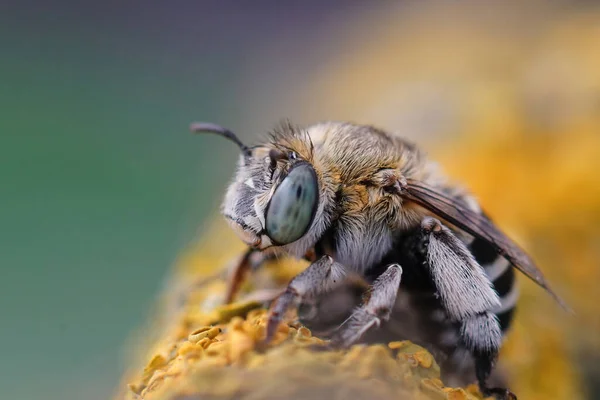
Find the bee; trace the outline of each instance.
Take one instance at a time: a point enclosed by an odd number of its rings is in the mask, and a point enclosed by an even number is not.
[[[460,186],[450,183],[437,166],[415,145],[396,135],[371,126],[334,122],[321,123],[304,128],[284,121],[270,133],[264,143],[251,147],[244,145],[234,133],[213,123],[196,123],[190,127],[193,132],[216,133],[236,143],[241,151],[236,173],[223,201],[222,213],[236,233],[249,247],[233,275],[226,298],[230,302],[253,259],[259,264],[270,255],[288,255],[309,260],[311,264],[291,281],[283,293],[273,301],[269,311],[265,341],[270,342],[287,310],[303,302],[323,296],[339,287],[352,275],[364,277],[371,284],[361,302],[331,335],[331,345],[346,347],[358,342],[367,333],[388,322],[401,293],[405,303],[424,321],[433,320],[438,324],[434,332],[420,332],[410,339],[416,341],[425,336],[437,336],[446,354],[465,353],[471,357],[476,380],[483,394],[509,399],[517,398],[509,389],[487,385],[505,335],[510,326],[518,297],[514,268],[519,270],[543,288],[562,305],[566,306],[550,287],[543,275],[529,256],[497,227],[480,207],[474,196]],[[256,253],[264,256],[256,261]]]

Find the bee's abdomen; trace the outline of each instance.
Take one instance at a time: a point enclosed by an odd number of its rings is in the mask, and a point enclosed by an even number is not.
[[[503,332],[506,331],[510,326],[519,294],[516,282],[514,269],[510,263],[503,257],[488,243],[484,240],[476,237],[468,246],[473,255],[477,261],[483,268],[486,274],[494,286],[494,288],[500,297],[501,305],[491,311],[497,315]]]

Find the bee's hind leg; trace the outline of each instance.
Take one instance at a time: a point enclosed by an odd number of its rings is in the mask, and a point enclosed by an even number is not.
[[[462,343],[474,356],[476,377],[482,393],[487,396],[493,395],[502,399],[516,399],[516,396],[507,389],[501,388],[488,388],[487,382],[497,357],[502,340],[502,333],[498,319],[490,310],[500,305],[500,300],[490,281],[465,245],[452,232],[435,218],[427,217],[421,223],[422,244],[421,251],[425,257],[424,265],[428,267],[442,304],[449,318],[460,323],[460,335]]]
[[[334,262],[330,256],[325,255],[310,265],[293,279],[282,294],[274,300],[270,308],[267,323],[265,344],[271,341],[275,334],[278,326],[287,310],[293,305],[297,305],[301,300],[315,297],[331,289],[345,279],[345,274],[342,266],[338,263]]]
[[[387,321],[394,306],[401,279],[402,269],[398,264],[393,264],[388,267],[386,271],[377,278],[367,293],[367,298],[361,306],[354,311],[348,319],[336,330],[331,340],[332,347],[347,347],[357,342],[370,328],[379,326],[382,321]]]

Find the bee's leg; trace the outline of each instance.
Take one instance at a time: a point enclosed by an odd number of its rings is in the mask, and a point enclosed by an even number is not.
[[[230,304],[234,299],[238,293],[249,271],[257,269],[266,262],[277,257],[275,254],[266,254],[252,248],[248,248],[239,261],[233,267],[228,276],[226,291],[224,300],[224,304]],[[303,257],[307,260],[313,262],[315,261],[314,250],[312,249]]]
[[[230,304],[237,294],[249,271],[253,265],[258,266],[262,264],[267,258],[262,253],[258,253],[255,249],[248,248],[237,264],[235,264],[232,270],[229,274],[224,301],[225,304]],[[258,258],[254,260],[253,258]]]
[[[487,382],[497,358],[501,342],[502,333],[496,316],[493,313],[485,312],[466,319],[462,322],[460,333],[464,344],[474,357],[475,363],[475,372],[479,387],[484,396],[494,396],[500,399],[509,400],[516,400],[516,396],[508,389],[495,387],[491,388],[487,386]]]
[[[302,299],[314,297],[329,290],[344,279],[345,274],[343,268],[340,264],[334,262],[330,256],[325,255],[311,264],[302,272],[292,279],[284,292],[271,304],[267,323],[265,343],[270,342],[274,336],[278,326],[287,310],[293,305],[297,305]]]
[[[450,319],[461,323],[460,334],[463,344],[471,353],[475,359],[476,375],[481,390],[485,396],[495,395],[505,399],[515,399],[515,395],[506,389],[496,388],[488,388],[486,383],[497,357],[502,339],[502,333],[498,319],[490,310],[500,305],[500,299],[483,270],[461,240],[435,218],[427,217],[422,221],[421,228],[422,238],[421,251],[425,257],[424,264],[428,267],[442,304]]]
[[[357,342],[368,330],[374,326],[378,327],[382,321],[387,321],[393,308],[401,281],[402,269],[398,264],[393,264],[388,267],[386,271],[377,278],[373,283],[367,294],[368,297],[361,306],[354,311],[351,315],[335,332],[331,340],[332,347],[347,347]]]

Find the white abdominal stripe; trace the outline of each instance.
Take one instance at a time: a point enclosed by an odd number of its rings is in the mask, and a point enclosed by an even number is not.
[[[519,297],[519,287],[515,284],[509,292],[505,296],[501,297],[500,302],[500,306],[496,307],[491,310],[494,314],[499,315],[507,312],[515,308],[517,302]]]
[[[483,265],[484,270],[490,281],[494,281],[498,278],[511,266],[508,260],[502,256],[498,256],[494,262],[490,264]]]
[[[497,253],[494,247],[482,239],[476,238],[468,247],[475,258],[482,266],[487,277],[492,283],[494,288],[500,299],[500,303],[489,310],[498,316],[502,330],[506,331],[510,325],[513,312],[516,306],[519,296],[519,291],[517,283],[515,279],[515,272],[513,267],[507,259]]]

